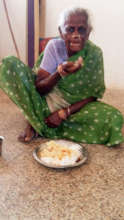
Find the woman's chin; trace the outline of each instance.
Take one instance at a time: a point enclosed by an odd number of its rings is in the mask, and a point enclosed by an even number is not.
[[[76,45],[75,43],[74,45],[70,45],[70,46],[69,50],[76,53],[77,52],[81,51],[83,48],[83,46],[78,44]]]
[[[77,52],[81,50],[81,47],[79,46],[72,46],[74,47],[70,47],[71,52],[72,51],[76,51]]]
[[[70,48],[70,54],[74,54],[80,51],[82,49],[80,48]]]

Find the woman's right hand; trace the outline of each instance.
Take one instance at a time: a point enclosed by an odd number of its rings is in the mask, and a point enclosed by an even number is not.
[[[62,109],[58,110],[52,113],[46,118],[45,119],[45,123],[46,123],[48,127],[55,128],[59,126],[62,122],[64,120],[66,120],[69,115],[68,110],[66,109]]]
[[[83,63],[83,61],[82,57],[79,57],[77,61],[74,62],[70,61],[65,62],[59,65],[57,69],[58,73],[62,76],[65,76],[71,73],[74,73],[75,72],[82,67]]]

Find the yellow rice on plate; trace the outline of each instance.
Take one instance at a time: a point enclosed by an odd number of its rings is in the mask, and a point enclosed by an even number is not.
[[[46,163],[52,164],[55,165],[64,165],[73,164],[79,161],[80,161],[81,157],[81,153],[79,147],[74,145],[67,146],[59,143],[57,143],[54,141],[50,141],[46,143],[46,147],[40,151],[38,153],[39,158]]]

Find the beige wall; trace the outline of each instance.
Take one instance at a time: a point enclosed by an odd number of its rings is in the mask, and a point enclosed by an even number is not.
[[[123,56],[124,50],[124,0],[106,0],[102,1],[98,0],[64,0],[60,1],[56,0],[42,0],[42,4],[41,25],[41,31],[40,35],[48,37],[49,36],[54,36],[58,35],[57,26],[57,22],[58,16],[61,10],[68,7],[78,5],[87,8],[92,13],[91,15],[93,23],[94,30],[89,38],[102,48],[104,55],[105,77],[107,87],[124,88],[124,54]]]
[[[23,60],[26,64],[26,2],[28,1],[24,0],[6,0],[6,2],[10,19],[12,27],[16,41],[19,51],[22,62]],[[0,62],[2,58],[6,56],[11,55],[17,56],[14,45],[12,39],[9,29],[6,17],[5,12],[3,5],[3,0],[1,0],[0,3]]]

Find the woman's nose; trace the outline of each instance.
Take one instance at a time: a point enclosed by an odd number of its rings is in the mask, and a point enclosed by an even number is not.
[[[74,34],[75,36],[79,35],[78,29],[76,28],[75,27]]]
[[[79,33],[74,32],[72,36],[73,39],[80,39],[80,37]]]
[[[77,28],[75,28],[74,33],[73,31],[72,37],[76,39],[80,38],[80,35]]]

